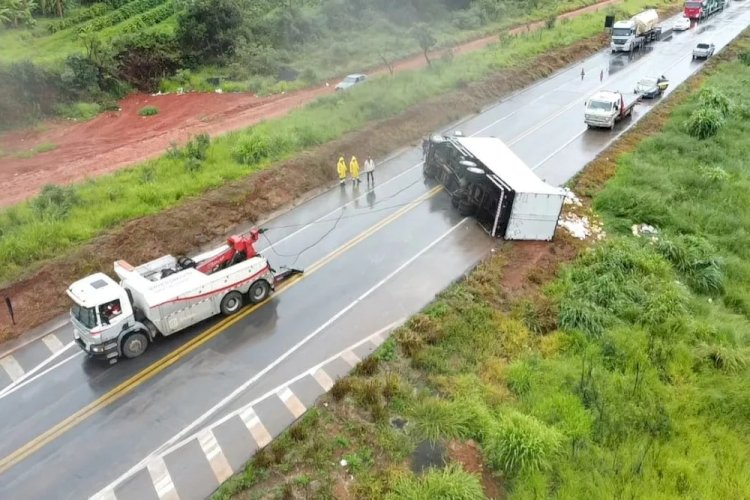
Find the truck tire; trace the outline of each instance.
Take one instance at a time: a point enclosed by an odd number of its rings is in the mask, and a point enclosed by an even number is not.
[[[486,179],[486,175],[485,171],[480,168],[476,167],[470,167],[466,169],[466,173],[465,178],[470,183],[478,184],[482,184]]]
[[[465,217],[474,216],[477,207],[472,203],[466,200],[464,200],[459,203],[458,207],[458,211],[461,216]]]
[[[221,301],[220,306],[221,313],[225,316],[229,316],[236,313],[242,308],[243,304],[243,298],[241,293],[237,291],[231,291],[224,296]]]
[[[130,359],[135,358],[143,354],[146,350],[149,343],[147,335],[140,331],[136,331],[129,334],[124,338],[121,345],[121,349],[123,356]]]
[[[264,301],[268,297],[270,293],[270,285],[264,280],[258,280],[252,284],[248,292],[249,299],[252,304],[257,304]]]

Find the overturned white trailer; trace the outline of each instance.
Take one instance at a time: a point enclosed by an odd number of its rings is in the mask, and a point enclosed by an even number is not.
[[[545,183],[507,146],[499,139],[491,137],[453,137],[435,136],[428,141],[423,171],[426,176],[437,179],[446,189],[451,196],[452,202],[462,215],[473,216],[491,236],[512,240],[551,240],[554,235],[565,197],[564,190]]]

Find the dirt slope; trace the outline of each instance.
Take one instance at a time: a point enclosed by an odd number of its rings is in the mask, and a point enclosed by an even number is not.
[[[134,94],[123,100],[120,112],[107,112],[85,123],[55,122],[43,131],[26,130],[0,136],[0,149],[7,153],[29,150],[40,144],[56,144],[56,150],[27,158],[16,158],[9,154],[0,159],[0,207],[16,203],[36,194],[43,185],[50,183],[64,184],[116,170],[137,162],[159,155],[174,141],[182,144],[189,136],[201,133],[216,135],[257,123],[262,120],[283,116],[291,110],[333,91],[333,86],[324,86],[268,97],[257,97],[248,93],[225,94],[197,93],[162,95]],[[496,41],[497,36],[489,36],[454,47],[454,53],[459,54],[478,50]],[[394,69],[399,72],[425,66],[425,59],[420,55],[397,62]],[[599,3],[561,15],[558,19],[569,18],[601,9],[620,0],[605,0]],[[511,35],[544,27],[544,21],[538,21],[508,31]],[[152,117],[139,117],[138,112],[144,105],[153,105],[159,108],[159,114]],[[368,72],[372,75],[385,74],[388,68],[380,67]]]

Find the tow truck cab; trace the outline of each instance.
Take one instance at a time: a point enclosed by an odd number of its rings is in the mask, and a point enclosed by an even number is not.
[[[67,294],[73,302],[70,312],[74,333],[74,339],[83,350],[94,357],[105,359],[113,359],[119,356],[118,338],[123,330],[128,329],[135,323],[134,311],[126,291],[106,274],[102,273],[96,273],[73,283],[67,290]]]

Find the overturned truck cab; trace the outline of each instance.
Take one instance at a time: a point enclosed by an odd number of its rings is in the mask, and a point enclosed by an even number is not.
[[[423,171],[425,177],[434,179],[443,185],[450,196],[453,205],[461,215],[474,217],[491,236],[511,240],[536,240],[549,241],[553,238],[565,197],[564,190],[545,183],[507,146],[499,139],[492,137],[466,137],[432,136],[426,144]]]

